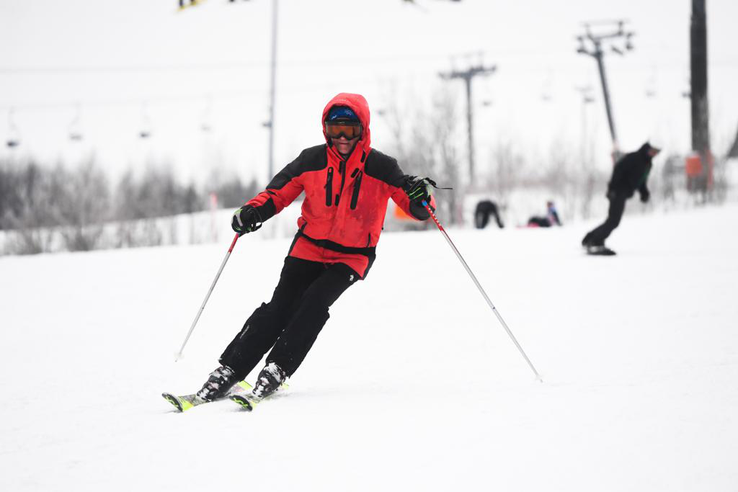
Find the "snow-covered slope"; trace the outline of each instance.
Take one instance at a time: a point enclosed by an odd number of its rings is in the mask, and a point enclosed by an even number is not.
[[[539,384],[437,231],[386,234],[380,243],[377,261],[367,280],[351,288],[333,308],[330,320],[288,391],[248,415],[228,401],[176,414],[160,396],[161,391],[190,392],[199,388],[221,351],[253,309],[272,292],[289,240],[256,241],[244,236],[235,251],[180,363],[172,360],[228,247],[221,245],[0,258],[0,382],[0,491],[226,490],[273,491],[486,490],[525,491],[729,491],[738,485],[738,288],[738,206],[626,218],[609,243],[620,254],[615,258],[586,257],[578,243],[591,222],[550,230],[453,230],[449,232],[546,382]]]

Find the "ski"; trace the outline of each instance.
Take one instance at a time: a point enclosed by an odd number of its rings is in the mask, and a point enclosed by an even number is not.
[[[271,398],[279,391],[289,387],[286,383],[282,383],[277,391],[264,398],[255,397],[251,392],[241,392],[228,395],[228,398],[241,406],[243,410],[250,412],[260,403]]]
[[[257,398],[249,395],[244,394],[242,395],[230,395],[229,398],[232,401],[238,404],[245,410],[251,412],[258,403]]]
[[[192,408],[209,402],[200,398],[195,394],[179,395],[164,392],[166,393],[162,393],[162,397],[175,407],[179,412],[183,412]],[[232,396],[247,392],[252,389],[251,385],[245,381],[241,381],[235,385],[228,393],[221,398],[214,400],[215,401],[221,400]]]

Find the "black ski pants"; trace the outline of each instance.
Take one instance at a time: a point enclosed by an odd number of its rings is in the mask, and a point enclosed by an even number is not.
[[[546,228],[551,227],[551,223],[547,217],[544,217],[534,216],[530,218],[529,217],[528,226],[534,225],[533,226],[543,227]]]
[[[328,310],[344,291],[360,278],[354,270],[342,263],[325,264],[291,257],[287,257],[277,286],[269,303],[263,303],[246,321],[242,329],[228,346],[220,358],[221,364],[231,367],[241,379],[245,378],[259,362],[267,351],[271,350],[266,361],[275,363],[283,369],[288,377],[294,373],[303,361],[329,317]]]
[[[586,235],[583,241],[583,245],[604,245],[605,240],[609,237],[613,230],[619,226],[625,208],[625,204],[628,198],[625,194],[615,194],[609,197],[610,202],[608,212],[608,216],[604,223],[591,231]]]

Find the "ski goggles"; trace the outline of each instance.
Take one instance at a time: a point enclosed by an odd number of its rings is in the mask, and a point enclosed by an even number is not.
[[[325,121],[325,132],[328,137],[337,139],[342,136],[348,140],[350,140],[361,136],[362,132],[362,127],[359,122],[339,121],[332,121],[334,122]]]

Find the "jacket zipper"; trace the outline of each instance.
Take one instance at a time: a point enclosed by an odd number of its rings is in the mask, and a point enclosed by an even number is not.
[[[359,194],[363,173],[363,171],[359,171],[354,181],[353,187],[352,198],[350,204],[350,209],[356,209],[358,200]]]
[[[345,181],[345,166],[346,162],[342,160],[339,165],[339,173],[342,175],[341,180],[340,189],[335,198],[335,205],[337,206],[339,205],[340,197],[342,193]]]
[[[328,168],[326,183],[325,185],[326,191],[326,206],[329,207],[332,205],[332,190],[333,168],[331,167]]]

